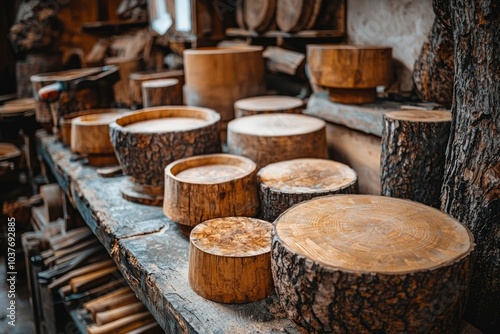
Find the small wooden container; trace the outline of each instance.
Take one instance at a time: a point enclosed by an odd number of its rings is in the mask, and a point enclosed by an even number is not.
[[[357,179],[357,175],[355,171],[345,164],[325,159],[294,159],[275,163],[268,165],[260,170],[257,176],[259,187],[259,196],[261,207],[261,212],[260,217],[267,221],[272,222],[283,212],[294,205],[304,201],[309,200],[315,197],[337,194],[355,194],[358,192]]]
[[[271,233],[272,225],[267,222],[257,219],[242,217],[228,217],[209,220],[195,227],[190,234],[189,283],[195,292],[206,299],[223,303],[247,303],[260,300],[272,294],[273,288],[270,264],[271,250]]]
[[[133,107],[143,107],[142,87],[142,83],[146,81],[152,80],[167,79],[178,79],[181,87],[184,85],[184,72],[181,70],[170,70],[166,71],[156,72],[147,71],[131,73],[129,76],[129,90],[131,99]]]
[[[329,91],[330,101],[347,104],[362,104],[371,103],[376,100],[376,87],[383,85],[387,86],[393,81],[392,58],[392,48],[383,46],[334,45],[307,45],[307,52],[308,65],[310,70],[311,84],[327,87]]]
[[[471,275],[471,260],[474,247],[473,236],[465,227],[449,215],[420,203],[387,197],[363,195],[335,195],[316,198],[290,208],[276,220],[273,231],[272,262],[273,279],[281,305],[304,332],[363,333],[367,332],[408,333],[421,332],[424,328],[426,333],[457,333],[466,303]]]
[[[109,129],[109,124],[122,115],[116,112],[109,112],[107,113],[100,113],[81,116],[73,119],[71,123],[71,150],[76,153],[86,155],[91,166],[100,166],[113,165],[118,163],[110,140]]]
[[[193,227],[207,220],[214,218],[233,216],[244,216],[251,217],[256,215],[258,211],[258,202],[256,178],[256,164],[244,157],[225,154],[211,154],[183,159],[173,162],[165,168],[165,194],[163,206],[163,210],[166,216],[178,224],[182,232],[187,236]]]
[[[110,125],[112,142],[116,153],[125,174],[131,177],[123,184],[121,190],[123,197],[134,202],[151,205],[161,205],[163,198],[164,174],[165,167],[170,163],[179,159],[196,155],[212,153],[217,153],[221,151],[219,132],[220,115],[211,109],[194,107],[176,106],[165,106],[145,109],[129,114],[118,119]]]
[[[232,121],[228,124],[228,145],[229,153],[245,156],[252,160],[261,168],[271,163],[299,158],[327,158],[326,127],[326,123],[322,120],[309,116],[293,114],[263,114],[239,118]]]
[[[287,96],[260,96],[258,97],[253,97],[240,100],[234,103],[235,118],[237,118],[259,114],[282,113],[286,113],[301,114],[304,104],[301,99]]]
[[[177,79],[159,79],[155,80],[147,80],[142,83],[142,90],[143,104],[145,108],[153,107],[157,106],[178,105],[182,104],[182,87]]]
[[[63,144],[70,146],[71,144],[71,130],[72,120],[78,117],[83,116],[96,114],[109,113],[119,113],[123,114],[131,110],[128,109],[93,109],[89,110],[85,110],[64,115],[60,118],[60,129],[59,138]]]

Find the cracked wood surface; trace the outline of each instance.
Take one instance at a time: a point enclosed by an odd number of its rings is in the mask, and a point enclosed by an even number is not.
[[[84,165],[78,161],[71,161],[71,151],[44,132],[38,132],[40,153],[51,169],[59,183],[74,205],[81,213],[87,223],[109,252],[127,281],[138,297],[146,306],[164,330],[169,333],[299,333],[297,327],[287,318],[285,313],[280,307],[275,295],[258,302],[240,305],[215,303],[198,296],[188,285],[188,275],[189,241],[174,224],[163,215],[161,208],[141,205],[127,201],[120,196],[119,185],[126,177],[102,178],[97,175],[95,168]]]

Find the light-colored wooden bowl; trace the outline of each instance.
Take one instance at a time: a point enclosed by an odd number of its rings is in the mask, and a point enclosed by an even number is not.
[[[210,154],[183,159],[173,162],[165,168],[165,189],[163,209],[166,216],[180,225],[182,232],[186,234],[195,226],[209,219],[232,216],[244,216],[251,217],[256,215],[258,211],[258,202],[256,178],[256,164],[245,157],[225,154]]]

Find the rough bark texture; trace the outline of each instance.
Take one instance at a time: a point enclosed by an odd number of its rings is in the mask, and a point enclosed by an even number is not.
[[[425,101],[429,101],[439,103],[449,108],[452,104],[453,96],[454,72],[454,47],[453,38],[449,31],[440,19],[436,17],[427,42],[424,43],[419,57],[415,63],[413,75],[413,79],[416,91],[420,98]]]
[[[496,1],[444,1],[435,1],[439,7],[450,7],[453,36],[455,43],[455,77],[453,113],[450,140],[446,160],[441,209],[450,214],[471,229],[477,242],[470,296],[464,318],[483,331],[492,333],[500,328],[500,309],[498,302],[500,298],[500,166],[499,156],[500,148],[500,28],[500,4]],[[447,20],[446,11],[440,18]]]
[[[450,130],[450,121],[429,122],[410,121],[384,117],[384,129],[382,135],[381,174],[381,195],[417,201],[436,208],[440,208],[440,197],[444,171],[445,156]]]
[[[208,122],[206,126],[190,130],[153,133],[127,131],[123,126],[137,122],[152,119],[166,117],[189,117],[187,108],[178,107],[178,108],[159,107],[125,116],[110,125],[111,141],[125,174],[131,176],[137,184],[162,187],[164,183],[164,169],[171,162],[182,158],[201,154],[216,153],[221,151],[219,136],[219,117],[215,120]]]
[[[272,248],[272,268],[276,291],[284,308],[291,310],[288,314],[303,331],[311,333],[456,333],[460,323],[468,288],[464,283],[469,281],[471,261],[469,256],[451,265],[437,269],[431,273],[426,271],[403,275],[357,274],[328,269],[299,255],[289,252],[274,236]]]

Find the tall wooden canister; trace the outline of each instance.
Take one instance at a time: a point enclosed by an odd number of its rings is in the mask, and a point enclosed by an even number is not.
[[[234,103],[239,100],[248,97],[260,95],[265,91],[263,48],[256,46],[241,46],[228,48],[203,48],[184,51],[185,78],[184,95],[184,100],[187,105],[212,108],[221,114],[221,137],[224,141],[228,122],[234,118]]]

